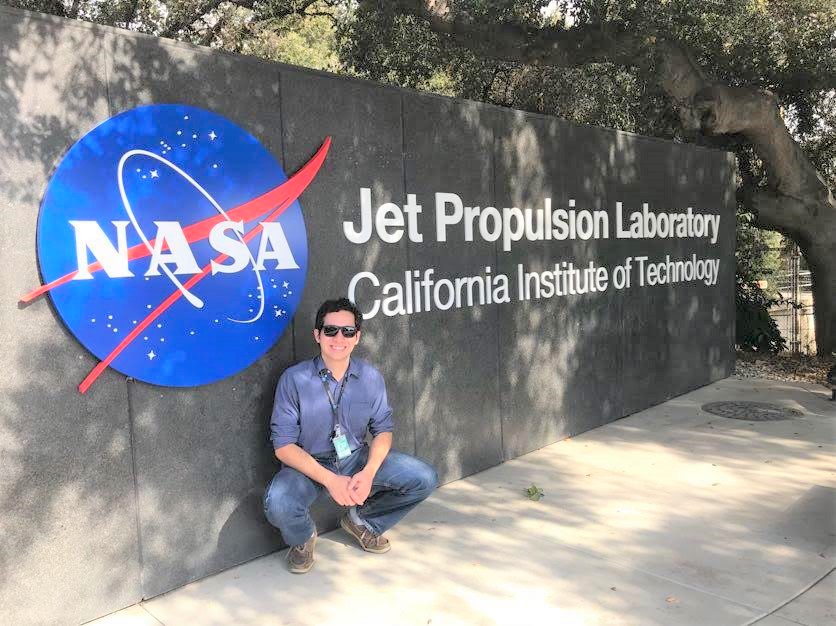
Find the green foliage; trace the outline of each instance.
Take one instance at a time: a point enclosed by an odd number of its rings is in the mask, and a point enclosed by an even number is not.
[[[773,277],[781,269],[783,252],[789,252],[791,247],[786,240],[779,233],[758,229],[751,225],[753,216],[739,207],[737,217],[738,223],[736,253],[737,272],[740,281],[746,284],[755,283],[759,281],[765,281],[769,284],[764,288],[765,293],[771,298],[779,297],[774,285],[775,281]]]
[[[786,341],[781,335],[775,320],[769,315],[769,308],[782,301],[782,297],[774,290],[774,282],[771,278],[779,267],[780,259],[778,248],[781,243],[781,237],[776,233],[756,229],[751,224],[751,214],[739,213],[738,220],[736,255],[736,345],[740,349],[774,353],[786,349]],[[760,286],[762,279],[769,284],[765,287]]]
[[[352,0],[269,0],[211,3],[194,0],[0,0],[10,5],[147,32],[293,64],[362,76],[373,80],[555,116],[577,123],[609,127],[679,141],[690,141],[736,152],[743,179],[759,184],[766,181],[764,167],[751,148],[737,136],[707,137],[685,133],[680,127],[673,105],[656,84],[652,58],[639,59],[631,66],[602,63],[566,68],[527,66],[497,61],[454,45],[418,19],[396,13],[394,2],[379,2],[373,8]],[[836,2],[832,0],[638,0],[456,0],[456,8],[475,21],[561,29],[610,22],[643,37],[673,36],[687,44],[706,73],[728,84],[768,89],[776,96],[789,128],[832,190],[836,185]],[[753,229],[749,215],[740,215],[737,254],[738,344],[762,350],[782,350],[784,343],[766,310],[779,297],[772,288],[762,289],[758,283],[776,269],[768,235]],[[484,41],[486,53],[493,42]]]
[[[336,51],[332,20],[326,16],[301,17],[293,15],[284,18],[267,20],[254,27],[252,36],[243,47],[242,52],[270,60],[321,70],[336,72],[342,68]]]
[[[743,153],[746,149],[736,137],[710,138],[687,135],[680,129],[672,104],[655,84],[650,59],[628,67],[606,63],[574,68],[535,67],[499,62],[455,46],[414,17],[396,14],[393,3],[381,2],[372,7],[349,0],[275,0],[207,2],[195,0],[0,0],[10,5],[127,28],[278,61],[362,76],[378,81],[552,115],[578,123],[597,125],[671,139],[699,142]],[[646,37],[672,35],[687,43],[708,73],[730,84],[762,87],[776,94],[788,120],[810,158],[832,187],[836,180],[836,3],[831,0],[668,0],[664,2],[589,0],[457,0],[456,6],[473,20],[561,29],[609,21]],[[747,169],[756,179],[763,176],[758,159],[749,159]]]
[[[156,34],[161,30],[167,11],[166,3],[155,0],[38,0],[3,0],[2,4],[10,6],[103,24],[152,34]]]
[[[263,0],[259,2],[229,1],[216,3],[192,0],[0,0],[3,4],[152,34],[171,37],[191,43],[317,69],[339,72],[342,68],[336,49],[335,23],[344,18],[349,5],[341,0],[318,0],[312,3],[296,0]]]
[[[786,341],[781,335],[775,320],[769,315],[769,308],[774,301],[767,297],[765,293],[755,286],[738,284],[735,298],[736,314],[736,337],[735,342],[738,349],[749,350],[760,352],[776,353],[786,349]]]
[[[805,148],[810,147],[814,164],[821,169],[832,169],[836,112],[832,103],[836,77],[836,3],[830,0],[688,0],[612,2],[597,0],[561,0],[548,12],[549,1],[459,0],[455,5],[474,19],[562,28],[610,20],[641,36],[676,36],[690,46],[704,70],[729,84],[755,86],[774,92]],[[398,15],[391,11],[360,7],[337,29],[338,49],[343,64],[355,73],[376,80],[420,89],[433,90],[431,78],[446,73],[443,93],[560,117],[575,122],[599,125],[671,139],[694,141],[733,150],[742,149],[738,138],[708,138],[686,135],[679,127],[672,104],[655,85],[653,62],[638,62],[629,68],[606,63],[574,68],[533,67],[498,62],[454,46],[415,18]]]
[[[533,483],[532,485],[524,490],[524,494],[532,501],[539,501],[543,496],[544,498],[544,493],[542,489],[538,487]]]

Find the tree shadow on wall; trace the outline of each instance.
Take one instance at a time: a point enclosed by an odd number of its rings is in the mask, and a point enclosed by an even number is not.
[[[404,193],[423,193],[430,212],[433,191],[457,191],[466,203],[535,206],[546,193],[567,202],[567,193],[594,209],[605,198],[608,211],[623,193],[641,200],[646,172],[665,166],[667,176],[688,172],[682,186],[691,189],[713,180],[710,168],[681,155],[675,168],[643,155],[642,140],[609,133],[581,132],[546,117],[502,113],[500,109],[433,98],[474,152],[453,152],[441,126],[429,120],[406,139],[434,133],[436,170],[405,169],[400,134],[393,141],[372,138],[376,120],[416,95],[104,28],[0,8],[0,198],[6,211],[0,256],[6,268],[2,331],[6,372],[0,427],[2,534],[0,601],[19,624],[65,623],[90,619],[281,547],[281,540],[260,516],[259,495],[276,468],[266,435],[275,379],[291,361],[311,354],[310,319],[320,300],[346,281],[349,267],[380,271],[383,280],[396,280],[402,269],[431,267],[441,258],[468,276],[489,265],[510,275],[518,262],[542,272],[558,260],[614,260],[635,251],[608,247],[611,242],[527,245],[507,254],[496,245],[466,246],[348,246],[343,238],[329,241],[324,229],[356,214],[359,187],[369,183],[377,202],[404,202]],[[16,298],[39,283],[35,246],[37,207],[54,168],[71,144],[103,119],[142,103],[182,102],[216,111],[250,131],[293,172],[312,155],[326,132],[335,135],[333,158],[350,164],[341,172],[324,170],[303,197],[307,217],[327,261],[314,266],[318,284],[308,286],[295,327],[268,354],[242,374],[207,387],[176,391],[128,381],[116,372],[107,372],[84,397],[75,388],[96,363],[60,323],[47,297],[19,310]],[[431,453],[445,480],[452,480],[647,406],[727,374],[728,345],[714,339],[712,327],[727,328],[730,313],[706,290],[651,288],[639,298],[625,292],[466,308],[440,315],[379,318],[368,326],[363,350],[383,369],[406,427],[401,447]],[[340,104],[323,97],[306,104],[281,91],[294,80],[355,92]],[[326,121],[308,132],[296,122],[306,107]],[[54,605],[40,601],[43,588],[56,589]],[[649,197],[664,205],[666,189],[660,185]],[[324,505],[319,519],[333,519],[335,512]],[[467,163],[480,161],[471,181]],[[383,120],[395,129],[398,116]],[[562,152],[564,140],[575,152]]]
[[[436,191],[457,191],[466,205],[542,209],[548,197],[554,209],[568,209],[573,199],[577,209],[606,210],[609,217],[609,238],[513,243],[507,252],[498,240],[489,253],[471,252],[480,242],[464,244],[459,230],[446,243],[424,255],[426,265],[456,266],[456,275],[473,275],[488,264],[511,279],[511,303],[410,317],[410,331],[416,402],[416,440],[420,449],[443,451],[435,458],[444,481],[455,479],[494,464],[485,432],[501,431],[502,454],[506,460],[632,413],[730,374],[732,357],[734,223],[728,223],[717,247],[694,240],[616,240],[616,202],[624,203],[625,213],[648,201],[653,210],[684,210],[687,206],[710,213],[732,206],[731,186],[722,155],[604,129],[573,126],[554,118],[503,110],[479,104],[424,97],[436,103],[418,105],[433,122],[417,153],[437,155],[437,163],[410,163],[410,145],[405,146],[408,182],[411,168],[418,183],[437,184]],[[531,299],[520,300],[518,272],[544,272],[565,261],[583,269],[591,262],[610,271],[629,257],[646,255],[652,261],[690,257],[691,251],[702,257],[723,258],[719,286],[710,287],[696,283],[640,287],[634,271],[633,287],[618,290],[610,284],[604,292],[537,298],[532,287]],[[408,110],[405,114],[405,136],[409,142]],[[450,145],[457,146],[456,156],[446,155]],[[411,258],[420,257],[411,244]]]
[[[130,381],[114,371],[107,371],[83,397],[75,388],[97,362],[65,329],[46,296],[25,307],[17,307],[17,299],[40,283],[35,250],[36,221],[42,194],[57,163],[70,146],[98,123],[119,112],[144,103],[182,102],[215,111],[249,130],[274,154],[282,154],[278,68],[274,65],[87,24],[0,8],[0,197],[6,213],[0,257],[9,271],[4,279],[3,336],[5,370],[0,442],[3,465],[0,487],[2,547],[0,601],[16,624],[63,624],[88,620],[281,547],[281,539],[261,516],[256,499],[277,468],[266,434],[276,378],[293,359],[292,331],[246,372],[215,384],[189,390],[165,389]],[[56,591],[46,603],[41,596],[44,588]],[[227,539],[239,536],[236,546]]]
[[[500,255],[506,254],[508,266],[520,264],[529,272],[553,269],[556,262],[567,261],[582,269],[590,263],[608,268],[610,282],[603,293],[564,296],[499,308],[504,320],[501,358],[508,401],[503,406],[505,446],[510,457],[627,415],[730,374],[733,324],[733,266],[734,224],[730,222],[716,247],[696,240],[618,240],[616,202],[623,202],[625,215],[647,201],[653,211],[682,211],[691,205],[698,211],[715,212],[731,206],[729,173],[721,168],[722,155],[605,129],[574,126],[543,116],[519,113],[513,116],[500,142],[497,182],[501,206],[542,206],[544,197],[552,198],[554,209],[568,208],[608,211],[609,237],[545,242]],[[720,283],[712,288],[695,282],[641,287],[634,269],[632,286],[618,289],[612,284],[613,269],[630,257],[647,256],[650,261],[689,258],[692,251],[701,257],[722,258]]]

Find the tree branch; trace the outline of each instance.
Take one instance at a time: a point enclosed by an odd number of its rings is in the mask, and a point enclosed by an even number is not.
[[[166,22],[165,28],[159,34],[160,37],[173,38],[181,31],[188,27],[206,14],[218,8],[224,0],[207,0],[195,6],[193,10],[188,12],[170,14]]]
[[[130,29],[130,25],[135,19],[138,7],[139,0],[132,0],[128,6],[128,8],[123,17],[124,27],[126,29]]]
[[[449,0],[361,0],[361,3],[381,11],[394,11],[424,19],[433,31],[447,36],[459,46],[498,60],[537,65],[572,67],[598,62],[632,63],[642,53],[645,43],[622,24],[609,22],[567,29],[553,27],[537,28],[508,22],[497,24],[474,21],[469,15],[455,7],[455,3]]]
[[[215,37],[221,32],[223,25],[223,20],[216,20],[213,26],[206,23],[207,29],[201,37],[198,43],[203,46],[210,46]]]
[[[500,64],[496,64],[493,69],[493,71],[490,79],[484,86],[482,92],[482,100],[486,102],[490,102],[490,93],[496,80],[501,68]]]
[[[186,29],[203,17],[219,8],[221,4],[227,2],[238,7],[253,10],[256,4],[256,0],[206,0],[196,4],[190,11],[172,15],[166,24],[165,28],[158,36],[163,37],[174,38],[180,32]],[[296,0],[279,7],[271,7],[265,17],[274,18],[279,18],[291,15],[309,16],[318,15],[329,15],[320,11],[308,12],[309,8],[320,0]],[[331,2],[325,3],[331,6]]]
[[[805,208],[802,202],[788,202],[787,198],[771,190],[754,186],[752,183],[744,182],[738,193],[738,197],[746,207],[750,209],[755,215],[754,225],[760,228],[779,232],[796,241],[800,238],[801,232],[792,226],[803,221],[805,214]]]
[[[681,42],[672,39],[651,37],[641,39],[621,24],[607,21],[570,28],[536,28],[507,23],[496,24],[477,22],[457,7],[455,0],[363,0],[364,4],[416,16],[426,21],[431,29],[450,38],[452,42],[484,57],[526,64],[564,67],[584,65],[595,62],[608,62],[625,65],[641,63],[650,52],[659,84],[676,105],[683,127],[709,135],[740,134],[749,141],[764,164],[772,198],[748,194],[760,204],[765,222],[780,230],[779,225],[799,217],[791,209],[772,215],[771,208],[775,202],[788,207],[803,207],[808,219],[821,211],[836,212],[833,194],[787,128],[780,114],[775,97],[767,91],[751,88],[724,85],[706,76],[689,51]]]
[[[166,26],[159,35],[161,37],[174,38],[179,32],[183,31],[202,17],[217,9],[223,2],[229,2],[237,6],[244,8],[252,9],[254,5],[255,0],[205,0],[196,4],[193,9],[187,12],[176,13],[172,14],[166,22]]]

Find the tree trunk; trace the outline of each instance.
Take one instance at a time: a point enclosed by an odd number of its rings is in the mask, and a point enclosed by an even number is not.
[[[784,195],[757,190],[743,189],[744,203],[757,213],[757,226],[780,232],[798,244],[811,272],[815,320],[816,343],[818,355],[827,356],[836,351],[836,213],[832,201],[810,206]]]
[[[831,239],[829,245],[814,245],[806,249],[802,247],[802,252],[811,271],[814,307],[817,353],[821,356],[832,355],[836,350],[836,243]]]
[[[744,203],[756,215],[755,226],[780,232],[798,244],[810,270],[812,279],[817,353],[827,357],[836,351],[836,202],[831,192],[806,155],[790,134],[780,114],[776,99],[771,93],[750,88],[730,87],[710,82],[698,75],[698,70],[684,49],[677,43],[666,42],[658,46],[657,53],[661,55],[660,81],[666,92],[680,104],[680,118],[684,126],[711,135],[739,133],[748,139],[766,169],[768,188],[750,188],[744,183],[742,196]]]
[[[708,78],[681,42],[651,38],[640,39],[619,24],[606,22],[564,29],[526,27],[514,24],[488,24],[471,21],[468,15],[457,11],[454,0],[365,0],[380,10],[394,10],[422,17],[435,32],[447,35],[456,43],[484,57],[535,65],[577,66],[604,61],[625,65],[651,62],[659,83],[678,108],[680,120],[684,127],[709,135],[740,134],[749,141],[764,165],[767,176],[767,188],[742,188],[744,202],[757,216],[755,226],[780,231],[798,244],[811,271],[815,312],[817,352],[821,355],[836,353],[836,202],[831,191],[786,127],[774,96],[768,92],[751,88],[727,86]]]

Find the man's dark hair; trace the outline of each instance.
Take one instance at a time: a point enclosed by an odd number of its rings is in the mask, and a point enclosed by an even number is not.
[[[363,318],[362,314],[353,302],[345,297],[327,300],[322,303],[317,312],[315,320],[315,330],[321,330],[324,324],[324,318],[327,314],[335,312],[344,311],[350,312],[354,315],[355,323],[357,330],[361,329]]]

